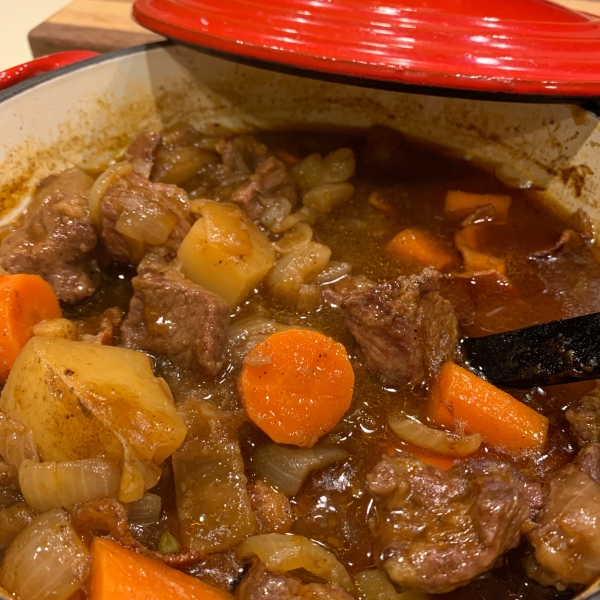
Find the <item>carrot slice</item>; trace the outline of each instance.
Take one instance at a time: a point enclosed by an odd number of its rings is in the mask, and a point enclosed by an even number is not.
[[[0,275],[0,325],[1,329],[0,338],[0,380],[5,381],[20,351],[32,336],[32,327],[37,323],[46,319],[62,317],[60,306],[57,298],[51,286],[43,279],[37,275],[17,274],[17,275]]]
[[[170,600],[174,598],[182,600],[233,600],[233,596],[184,573],[180,572],[157,561],[125,548],[110,540],[96,537],[93,541],[91,549],[92,567],[89,600],[115,600],[120,598],[130,600]]]
[[[479,433],[485,443],[511,454],[517,455],[527,451],[541,449],[546,443],[548,427],[548,419],[533,409],[465,369],[451,362],[446,362],[442,368],[437,381],[433,388],[430,400],[430,418],[436,424],[452,430],[460,430],[468,434]]]
[[[310,330],[293,329],[275,333],[259,344],[247,355],[239,383],[239,388],[248,417],[275,442],[310,447],[324,434],[332,429],[350,407],[354,384],[354,374],[344,346],[324,335]]]
[[[408,228],[398,233],[387,245],[387,250],[395,259],[413,259],[418,261],[424,266],[428,266],[440,270],[450,264],[453,260],[453,255],[442,246],[431,238],[429,234],[417,228]]]
[[[463,217],[469,215],[479,206],[490,204],[494,207],[497,220],[506,220],[511,203],[511,197],[507,195],[479,194],[471,193],[455,190],[447,191],[445,202],[445,213],[457,217]]]

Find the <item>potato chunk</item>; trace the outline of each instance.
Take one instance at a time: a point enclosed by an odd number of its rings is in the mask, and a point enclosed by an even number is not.
[[[177,255],[182,264],[184,274],[187,278],[224,298],[233,307],[240,303],[271,269],[275,261],[275,254],[267,237],[234,204],[203,201],[195,204],[194,209],[199,218],[182,242]]]
[[[154,376],[148,357],[143,353],[126,349],[48,337],[34,337],[25,346],[14,365],[0,399],[1,409],[33,431],[41,459],[59,462],[101,457],[114,462],[120,469],[119,499],[125,503],[139,499],[147,489],[155,485],[161,475],[159,465],[181,445],[188,430],[176,412],[166,384]]]

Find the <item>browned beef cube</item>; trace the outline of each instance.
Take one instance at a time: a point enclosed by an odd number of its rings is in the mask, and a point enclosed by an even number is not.
[[[522,527],[530,517],[531,510],[541,506],[543,498],[540,486],[526,479],[507,463],[486,459],[470,459],[445,471],[436,467],[426,465],[418,459],[405,453],[399,453],[393,457],[384,456],[368,476],[369,489],[375,496],[375,510],[369,524],[376,541],[377,559],[392,581],[401,586],[420,589],[429,593],[443,593],[467,584],[475,577],[492,568],[500,555],[518,544]]]
[[[324,289],[323,294],[328,301],[342,309],[348,327],[363,350],[369,368],[378,374],[383,383],[392,385],[413,384],[421,382],[425,376],[434,376],[444,362],[453,358],[458,340],[458,324],[451,305],[437,292],[440,273],[427,267],[419,276],[400,277],[378,285],[361,278],[348,278]]]
[[[0,247],[0,258],[3,268],[10,273],[27,273],[39,275],[48,281],[61,301],[73,303],[93,294],[99,285],[100,279],[94,259],[97,237],[90,215],[88,193],[94,181],[78,168],[71,168],[45,182],[36,196],[22,226],[4,239]]]
[[[120,177],[110,185],[100,202],[102,222],[101,237],[108,253],[113,260],[136,265],[149,250],[162,253],[163,257],[174,258],[183,239],[192,226],[188,222],[189,202],[185,191],[173,185],[152,182],[134,171],[124,177]]]
[[[172,263],[167,265],[145,258],[133,280],[134,295],[130,303],[128,315],[121,328],[122,339],[126,345],[154,354],[167,356],[174,364],[186,369],[197,369],[213,376],[220,370],[229,322],[229,306],[225,300],[191,281],[184,278],[179,267]]]

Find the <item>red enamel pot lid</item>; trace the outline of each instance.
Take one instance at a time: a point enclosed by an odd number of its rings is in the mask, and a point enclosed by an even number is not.
[[[132,14],[140,24],[162,35],[246,62],[281,70],[302,71],[313,76],[384,88],[426,87],[430,92],[474,95],[491,93],[533,97],[578,99],[600,97],[600,19],[591,15],[575,12],[543,0],[326,0],[136,0]]]

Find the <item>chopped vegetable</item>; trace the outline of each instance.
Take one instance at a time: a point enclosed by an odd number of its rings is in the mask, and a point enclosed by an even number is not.
[[[179,552],[180,546],[177,540],[171,532],[165,531],[160,538],[158,546],[158,551],[164,554],[173,554]]]
[[[310,472],[346,458],[349,454],[341,448],[333,446],[327,446],[312,449],[304,448],[292,448],[275,444],[268,444],[258,449],[254,456],[253,465],[258,475],[275,487],[291,496],[296,495]]]
[[[270,290],[273,295],[289,304],[296,305],[300,308],[309,308],[312,303],[318,305],[321,301],[321,295],[319,287],[311,284],[316,278],[327,266],[332,253],[329,247],[311,240],[307,245],[298,248],[279,259],[276,263],[267,280]],[[312,300],[308,298],[310,291],[314,292]]]
[[[199,218],[184,239],[178,251],[177,257],[181,262],[185,276],[224,298],[233,307],[237,306],[258,284],[273,267],[275,260],[275,253],[268,238],[235,205],[210,201],[201,201],[194,209]]]
[[[447,192],[445,202],[445,213],[458,217],[463,217],[468,215],[474,211],[477,207],[491,204],[494,208],[497,219],[502,220],[506,220],[511,203],[511,197],[507,195],[477,194],[453,190]]]
[[[88,576],[89,566],[89,552],[70,523],[66,513],[61,510],[51,510],[33,520],[15,539],[5,554],[0,574],[0,584],[23,600],[67,600],[79,589]]]
[[[154,376],[149,359],[145,354],[127,349],[55,338],[35,337],[28,342],[17,360],[1,396],[1,409],[32,430],[42,460],[61,462],[92,458],[101,456],[119,466],[120,474],[119,499],[124,502],[132,502],[142,497],[143,493],[157,482],[161,472],[158,466],[180,446],[185,436],[186,428],[176,413],[170,393],[164,382]]]
[[[20,532],[26,528],[35,517],[36,514],[24,501],[10,507],[0,509],[0,551],[5,551]]]
[[[129,505],[129,510],[128,519],[130,523],[141,524],[148,524],[157,522],[160,516],[162,505],[161,497],[156,494],[146,492],[143,497]]]
[[[69,508],[77,504],[103,497],[117,497],[119,489],[119,469],[108,460],[100,458],[91,458],[82,460],[58,463],[50,461],[41,463],[30,460],[24,460],[19,470],[19,483],[23,496],[28,504],[39,513],[55,508]]]
[[[20,274],[16,275],[0,275],[0,322],[2,331],[0,335],[0,381],[5,381],[19,353],[33,334],[32,328],[37,323],[46,319],[62,317],[60,306],[57,298],[51,286],[43,279],[37,275]]]
[[[265,565],[270,572],[281,573],[297,569],[303,569],[326,580],[330,583],[341,586],[349,590],[353,590],[354,586],[346,569],[333,554],[321,546],[303,536],[273,533],[257,535],[247,538],[238,546],[237,551],[238,556],[243,557],[257,556]]]
[[[466,435],[460,435],[446,431],[434,429],[423,424],[414,418],[405,416],[396,416],[390,418],[388,422],[392,430],[403,440],[417,447],[436,452],[440,454],[456,457],[464,457],[474,454],[479,449],[481,442],[480,434]]]
[[[447,470],[453,466],[457,461],[445,456],[408,444],[404,445],[400,448],[394,444],[386,448],[386,454],[389,456],[393,456],[400,450],[408,453],[417,458],[426,464]]]
[[[546,442],[548,427],[548,419],[536,411],[467,370],[451,362],[447,362],[442,368],[438,380],[433,388],[430,401],[430,416],[433,422],[440,426],[470,434],[478,433],[485,443],[511,454],[520,454],[526,451],[542,449]]]
[[[55,337],[73,340],[77,340],[79,336],[76,324],[71,320],[63,318],[54,318],[41,321],[32,327],[32,332],[34,336],[45,337]]]
[[[0,413],[0,455],[9,468],[12,475],[16,477],[22,462],[28,459],[39,461],[39,457],[35,441],[32,430],[27,428],[19,421],[11,418],[4,413]]]
[[[354,193],[354,187],[348,183],[329,183],[314,187],[304,194],[302,201],[304,205],[312,208],[318,213],[325,214],[330,212],[335,208],[345,203]]]
[[[440,244],[436,242],[425,232],[418,228],[408,228],[398,233],[387,245],[387,250],[395,259],[412,259],[417,261],[426,267],[432,267],[438,270],[441,270],[449,265],[454,259],[451,253]]]
[[[136,600],[169,600],[175,598],[182,600],[234,600],[231,595],[201,581],[152,559],[125,548],[110,540],[102,538],[95,538],[92,544],[92,571],[89,600],[115,600],[119,599]]]
[[[111,164],[95,181],[90,191],[89,200],[89,209],[93,224],[99,229],[102,224],[102,218],[100,204],[103,197],[110,186],[121,177],[128,175],[132,170],[132,166],[130,162],[126,161]]]
[[[371,569],[362,571],[356,574],[354,578],[359,600],[427,600],[428,595],[422,592],[415,590],[401,592],[397,592],[387,576],[382,570],[376,569]]]
[[[331,338],[310,330],[293,329],[273,334],[259,344],[247,355],[239,383],[239,389],[249,418],[277,443],[284,443],[307,447],[313,446],[319,437],[331,430],[350,407],[354,384],[354,373],[344,347]]]
[[[330,153],[324,157],[317,153],[311,154],[291,169],[291,174],[296,182],[304,192],[319,185],[345,182],[353,176],[356,166],[356,162],[353,151],[348,148],[341,148]]]
[[[183,544],[194,551],[214,552],[228,550],[255,531],[255,522],[246,485],[247,479],[244,470],[244,464],[237,436],[237,430],[243,421],[243,413],[239,411],[221,411],[212,404],[189,399],[178,405],[178,412],[188,428],[188,434],[183,445],[172,457],[175,482],[177,513],[180,525],[180,538]]]

